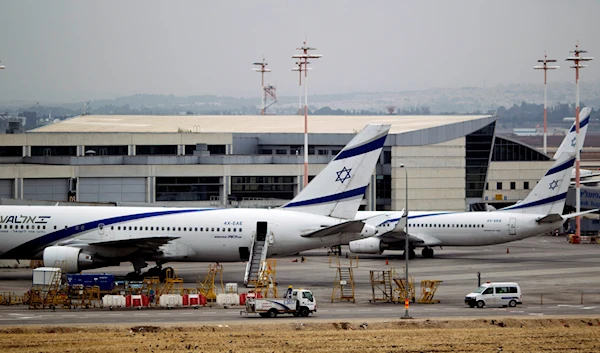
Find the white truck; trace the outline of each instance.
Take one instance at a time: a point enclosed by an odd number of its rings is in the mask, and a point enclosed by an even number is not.
[[[310,290],[300,289],[292,290],[291,297],[285,298],[255,298],[251,297],[246,299],[246,307],[245,314],[256,313],[263,317],[275,318],[279,314],[291,314],[295,316],[307,317],[309,314],[317,311],[317,305],[316,300]]]

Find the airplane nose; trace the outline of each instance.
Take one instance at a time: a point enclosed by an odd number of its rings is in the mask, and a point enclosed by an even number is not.
[[[366,224],[365,224],[361,233],[362,236],[365,237],[369,237],[374,235],[377,234],[378,231],[376,227]]]

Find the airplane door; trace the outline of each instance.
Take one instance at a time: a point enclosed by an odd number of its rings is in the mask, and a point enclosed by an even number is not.
[[[510,218],[509,223],[509,235],[516,235],[516,218]]]
[[[264,241],[266,240],[267,232],[267,227],[268,223],[266,222],[257,222],[256,227],[256,240],[259,241]]]

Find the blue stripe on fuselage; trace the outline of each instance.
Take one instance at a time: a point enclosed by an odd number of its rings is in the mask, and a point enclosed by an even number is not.
[[[215,210],[210,208],[204,209],[194,209],[174,210],[125,215],[109,218],[97,220],[69,227],[52,232],[31,240],[16,247],[3,254],[1,258],[29,258],[37,253],[47,246],[58,241],[89,231],[96,228],[101,224],[108,225],[135,220],[168,215]]]
[[[367,186],[354,189],[335,194],[317,198],[289,203],[281,207],[286,208],[304,206],[314,205],[323,203],[327,203],[337,201],[363,195],[365,193]]]
[[[382,147],[387,137],[387,133],[385,135],[379,138],[365,144],[346,150],[342,151],[334,160],[339,160],[352,157],[363,154],[373,151]]]

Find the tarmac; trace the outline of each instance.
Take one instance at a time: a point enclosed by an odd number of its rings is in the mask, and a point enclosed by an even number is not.
[[[564,236],[539,236],[520,241],[492,246],[435,249],[435,258],[421,258],[417,250],[417,258],[409,261],[409,275],[414,278],[417,301],[421,295],[421,280],[442,281],[433,295],[438,304],[410,304],[410,313],[414,318],[463,317],[488,315],[513,316],[600,316],[600,283],[598,276],[600,261],[600,244],[569,244]],[[402,251],[385,252],[381,255],[353,255],[343,246],[340,258],[328,255],[327,249],[318,249],[291,256],[276,259],[276,280],[279,297],[290,287],[311,289],[318,301],[318,312],[313,316],[318,319],[397,319],[405,313],[404,303],[391,304],[379,287],[370,285],[371,270],[376,277],[383,271],[395,269],[398,278],[404,278],[404,259]],[[248,320],[239,316],[240,307],[224,310],[220,308],[180,309],[168,311],[150,309],[139,312],[126,310],[110,312],[105,309],[49,310],[28,310],[26,306],[0,306],[0,325],[65,323],[182,322],[220,322],[224,320]],[[479,282],[519,282],[523,295],[523,304],[513,308],[498,308],[470,309],[464,303],[465,295],[477,288]],[[31,269],[0,269],[0,292],[25,293],[31,286]],[[332,297],[334,291],[338,259],[342,266],[353,263],[355,302]],[[184,279],[186,287],[196,287],[196,282],[204,280],[210,263],[170,263],[178,276]],[[222,283],[238,283],[238,293],[248,291],[243,285],[245,263],[222,263]],[[133,269],[130,263],[90,271],[83,273],[110,273],[121,277]],[[217,275],[216,284],[220,287],[220,279]]]

